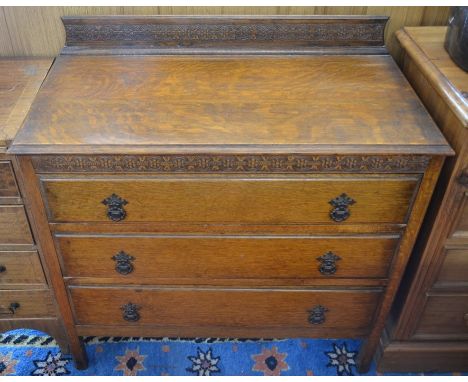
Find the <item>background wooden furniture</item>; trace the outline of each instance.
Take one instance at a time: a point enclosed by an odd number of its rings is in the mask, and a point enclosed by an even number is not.
[[[447,25],[449,13],[449,7],[413,6],[404,7],[384,6],[341,6],[315,6],[247,7],[227,7],[223,6],[213,7],[172,7],[168,6],[152,7],[89,7],[67,6],[65,7],[0,7],[0,56],[46,56],[53,57],[57,56],[64,45],[65,35],[60,18],[64,16],[134,15],[199,15],[203,16],[214,15],[368,15],[381,15],[390,17],[386,30],[385,43],[393,57],[399,62],[401,50],[393,34],[404,26]]]
[[[379,367],[384,371],[468,371],[468,154],[468,110],[465,92],[468,88],[468,74],[454,64],[443,47],[446,28],[442,27],[406,28],[396,35],[405,51],[404,72],[438,125],[456,152],[456,156],[447,160],[416,246],[401,290],[388,325],[386,336],[382,339],[383,357]]]
[[[453,153],[383,45],[386,17],[337,17],[219,18],[114,17],[64,19],[68,42],[53,66],[10,150],[15,154],[32,201],[31,209],[78,367],[86,367],[86,358],[77,335],[175,336],[364,337],[368,339],[360,354],[360,370],[368,368],[445,156]],[[266,255],[277,260],[281,267],[264,268]],[[207,270],[184,262],[188,256],[207,265]],[[364,273],[353,265],[351,258],[358,259]],[[370,256],[376,256],[383,261],[378,267]],[[244,265],[230,260],[233,255],[243,260]],[[166,271],[155,271],[156,263]],[[82,252],[89,258],[83,264]],[[296,247],[302,255],[288,249]]]
[[[56,305],[49,285],[47,269],[43,269],[43,264],[31,232],[26,212],[24,195],[16,176],[14,163],[6,151],[23,121],[38,90],[52,63],[52,59],[1,59],[0,64],[0,332],[18,328],[31,328],[43,331],[54,337],[65,352],[68,348],[66,337],[61,321],[57,317]]]

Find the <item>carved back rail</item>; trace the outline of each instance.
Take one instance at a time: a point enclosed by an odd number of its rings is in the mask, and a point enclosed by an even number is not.
[[[61,54],[131,54],[137,50],[139,54],[244,54],[307,54],[320,53],[325,50],[329,53],[386,53],[384,46],[384,31],[388,17],[378,16],[264,16],[257,17],[245,16],[206,17],[202,16],[122,16],[98,17],[63,17],[66,34],[66,45]]]

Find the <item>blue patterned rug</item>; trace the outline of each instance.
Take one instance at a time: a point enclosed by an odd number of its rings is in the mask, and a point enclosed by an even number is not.
[[[40,332],[29,330],[16,330],[0,335],[0,376],[11,375],[102,375],[106,376],[119,375],[149,375],[153,376],[166,375],[174,376],[193,375],[234,375],[271,376],[275,375],[294,376],[321,375],[356,375],[356,361],[361,341],[343,339],[331,340],[309,339],[273,340],[253,339],[189,339],[126,337],[88,337],[84,338],[89,359],[89,369],[82,371],[75,369],[69,356],[62,355],[54,339]],[[367,375],[377,375],[374,364]],[[444,375],[459,375],[458,372]]]

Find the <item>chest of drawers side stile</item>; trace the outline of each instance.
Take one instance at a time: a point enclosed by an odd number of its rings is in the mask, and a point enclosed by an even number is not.
[[[67,41],[12,148],[31,199],[31,207],[77,365],[86,368],[86,357],[78,335],[257,337],[349,337],[366,339],[359,357],[360,372],[369,368],[428,203],[445,157],[453,153],[383,45],[384,17],[101,17],[64,18]],[[207,263],[205,274],[195,261]]]

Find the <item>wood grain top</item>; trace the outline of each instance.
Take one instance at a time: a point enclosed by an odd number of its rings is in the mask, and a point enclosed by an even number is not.
[[[13,143],[12,153],[124,153],[217,152],[258,152],[359,153],[426,153],[447,154],[452,153],[445,140],[390,56],[367,55],[357,56],[200,56],[59,56],[34,103],[22,129]]]
[[[8,59],[4,58],[0,60],[0,151],[10,143],[15,136],[21,125],[37,92],[47,73],[51,65],[53,60],[49,58],[33,59]]]
[[[447,27],[406,27],[401,31],[397,32],[397,37],[407,54],[411,56],[416,64],[434,88],[447,102],[447,103],[467,128],[468,126],[468,82],[468,73],[455,64],[444,47],[444,44]]]

